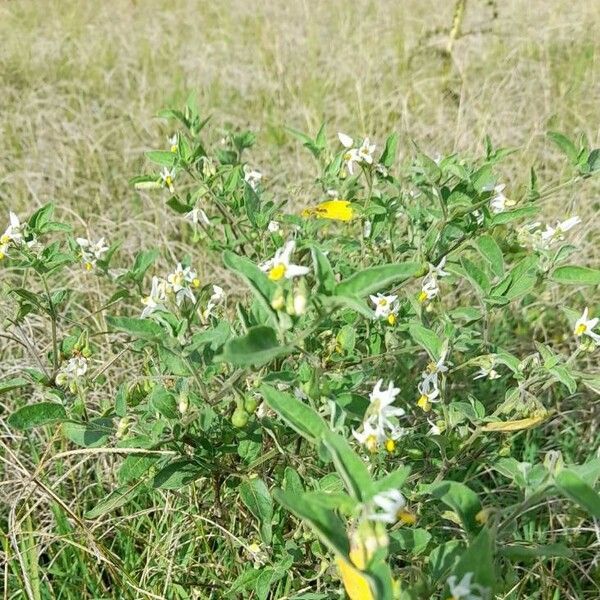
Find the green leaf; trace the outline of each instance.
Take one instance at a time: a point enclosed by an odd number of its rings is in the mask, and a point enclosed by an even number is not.
[[[455,481],[442,481],[429,487],[428,491],[434,497],[439,499],[454,510],[458,514],[465,529],[469,534],[474,535],[481,529],[481,525],[476,521],[476,515],[482,510],[482,506],[477,494],[465,485]]]
[[[236,366],[247,366],[251,365],[260,366],[265,364],[277,357],[289,353],[293,351],[293,347],[285,345],[281,345],[278,340],[275,330],[269,326],[259,325],[249,329],[246,335],[239,337],[230,339],[225,345],[222,353],[218,358],[223,361],[227,362]]]
[[[8,417],[8,424],[18,430],[25,430],[49,424],[63,421],[67,419],[66,411],[62,405],[54,402],[39,402],[41,403],[23,406]]]
[[[254,227],[257,227],[257,217],[260,211],[260,201],[259,197],[254,190],[250,185],[246,183],[244,191],[244,204],[245,210],[249,220]]]
[[[149,267],[154,263],[159,254],[158,249],[152,249],[152,250],[137,252],[131,271],[135,280],[137,281],[141,281]]]
[[[122,486],[114,490],[105,498],[98,503],[84,515],[86,519],[94,519],[103,516],[108,513],[113,511],[129,502],[135,497],[144,489],[143,485],[143,479],[132,484]]]
[[[555,281],[562,284],[579,285],[600,285],[600,270],[598,270],[586,267],[573,265],[557,267],[550,276]]]
[[[399,490],[403,485],[411,471],[410,466],[403,466],[387,474],[373,484],[373,495],[392,490]]]
[[[357,454],[353,450],[345,439],[331,431],[325,431],[323,439],[326,446],[333,460],[336,470],[342,479],[348,491],[353,498],[361,502],[365,502],[374,495],[374,491],[373,482],[366,466]]]
[[[338,555],[348,560],[350,547],[344,524],[341,520],[333,511],[317,506],[313,506],[304,499],[304,495],[298,495],[294,493],[275,490],[273,494],[276,501],[288,510],[310,525],[322,542]]]
[[[87,423],[63,422],[62,427],[63,435],[76,444],[85,447],[100,447],[105,443],[108,437],[113,431],[113,424],[112,419],[104,417],[102,418],[94,419]]]
[[[498,276],[503,276],[504,272],[504,264],[502,251],[493,237],[489,235],[481,235],[476,241],[477,248],[487,262],[489,263],[493,273]]]
[[[289,393],[281,392],[266,384],[260,385],[260,391],[264,399],[271,408],[293,429],[312,443],[316,443],[325,433],[329,429],[325,420],[311,407]]]
[[[531,560],[534,561],[540,558],[553,558],[557,557],[568,558],[572,557],[574,553],[571,549],[559,543],[547,545],[529,545],[513,544],[501,546],[498,551],[500,555],[514,562]]]
[[[453,572],[459,582],[466,573],[473,573],[472,582],[491,590],[495,587],[496,579],[494,568],[494,541],[490,532],[487,528],[483,528],[469,546],[454,569]],[[441,596],[446,599],[448,594]]]
[[[270,280],[260,268],[247,258],[239,256],[229,251],[223,252],[223,261],[225,266],[241,277],[249,287],[263,308],[274,322],[277,323],[277,317],[275,312],[271,306],[271,301],[277,288],[276,284]]]
[[[390,533],[391,543],[390,551],[395,555],[398,551],[407,552],[414,556],[416,556],[424,552],[428,544],[432,537],[430,533],[425,529],[419,528],[409,529],[401,529]]]
[[[417,323],[411,323],[409,326],[409,332],[414,341],[426,350],[431,357],[436,361],[440,359],[444,342],[439,338],[435,332]]]
[[[570,163],[577,166],[578,160],[578,153],[577,149],[571,140],[570,140],[564,135],[558,132],[553,131],[549,131],[547,134],[548,138],[554,142],[567,157]]]
[[[30,381],[20,377],[13,378],[6,380],[0,381],[0,394],[9,392],[9,391],[30,385]]]
[[[145,153],[147,158],[151,161],[158,165],[168,167],[172,167],[175,163],[177,157],[176,153],[168,151],[150,151]]]
[[[385,167],[390,168],[394,161],[397,153],[398,141],[398,133],[393,133],[386,139],[385,147],[380,159],[380,163],[384,165]]]
[[[177,408],[177,402],[174,395],[169,391],[165,389],[162,385],[156,385],[152,390],[148,398],[148,404],[150,409],[156,411],[168,419],[178,419],[180,415]]]
[[[326,255],[316,246],[313,245],[310,247],[312,256],[314,273],[318,283],[318,292],[328,295],[331,295],[334,291],[336,284],[334,272]]]
[[[185,459],[177,459],[164,467],[154,475],[152,484],[154,488],[167,489],[180,489],[192,483],[199,478],[207,473],[206,469],[191,460]]]
[[[526,206],[512,210],[499,213],[494,215],[491,222],[493,226],[506,224],[519,219],[533,216],[537,214],[540,210],[538,206],[533,205],[531,206]]]
[[[259,521],[261,537],[263,541],[267,545],[271,543],[272,535],[273,504],[271,496],[266,485],[262,479],[257,477],[245,479],[239,487],[240,497],[245,506],[249,509],[253,516]]]
[[[382,290],[387,290],[394,285],[397,284],[414,276],[427,273],[426,269],[421,263],[400,263],[381,265],[366,269],[358,272],[338,284],[335,289],[335,294],[341,296],[364,296],[375,293]]]
[[[565,468],[559,472],[555,479],[556,486],[563,495],[573,501],[589,513],[593,518],[600,519],[600,497],[596,491],[591,487],[578,475],[570,469]]]
[[[432,576],[436,581],[447,577],[448,573],[455,567],[459,560],[464,548],[464,544],[458,540],[450,540],[434,548],[429,555],[428,562]]]
[[[108,325],[115,329],[131,334],[133,337],[145,339],[158,339],[164,336],[164,332],[161,326],[153,321],[148,319],[144,319],[128,317],[107,316],[106,319]]]

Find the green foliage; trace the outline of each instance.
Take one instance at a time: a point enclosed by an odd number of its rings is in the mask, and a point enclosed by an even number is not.
[[[256,138],[252,132],[226,128],[222,143],[212,144],[208,123],[191,97],[183,109],[160,113],[179,124],[170,148],[147,152],[148,172],[131,181],[140,194],[158,194],[182,223],[181,239],[171,248],[140,249],[131,264],[116,268],[119,244],[73,237],[70,224],[54,221],[54,206],[47,203],[21,224],[14,215],[1,243],[2,260],[7,260],[7,337],[35,362],[0,382],[0,392],[19,399],[7,423],[29,441],[43,425],[84,456],[122,456],[116,483],[85,507],[84,518],[94,522],[149,498],[194,500],[184,511],[196,527],[211,524],[242,553],[230,593],[260,598],[297,597],[305,582],[323,579],[328,594],[344,585],[349,596],[383,599],[449,597],[457,585],[470,585],[473,599],[510,593],[522,562],[571,558],[577,551],[548,518],[547,503],[560,501],[579,518],[600,518],[598,458],[577,465],[572,451],[549,452],[543,442],[545,427],[568,427],[574,401],[589,401],[600,388],[590,364],[599,344],[592,288],[600,283],[598,270],[569,263],[576,247],[566,241],[580,221],[571,214],[555,225],[530,222],[544,199],[535,174],[525,195],[499,184],[502,159],[513,151],[493,148],[489,139],[482,158],[453,155],[434,160],[417,149],[410,163],[397,164],[398,134],[392,132],[380,154],[372,143],[342,134],[333,142],[322,125],[314,137],[290,129],[313,156],[318,170],[312,205],[303,210],[278,199],[245,159]],[[598,152],[553,132],[549,137],[565,154],[579,183],[597,172]],[[104,279],[111,295],[84,310],[63,280],[77,268],[79,277]],[[189,257],[198,246],[214,265],[224,265],[221,281],[202,281]],[[50,333],[43,351],[23,333],[41,327]],[[167,259],[176,249],[183,256],[165,273]],[[110,360],[100,360],[99,345],[110,350]],[[128,364],[115,377],[114,364]],[[213,554],[212,539],[203,551]]]

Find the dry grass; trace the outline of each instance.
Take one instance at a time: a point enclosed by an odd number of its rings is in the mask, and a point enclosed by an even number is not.
[[[538,165],[540,178],[555,177],[565,164],[543,135],[548,128],[586,135],[595,146],[600,145],[600,3],[593,0],[501,0],[497,18],[486,1],[470,0],[462,36],[455,45],[452,66],[443,56],[454,3],[449,0],[297,1],[108,0],[104,2],[25,0],[0,4],[0,214],[10,208],[24,214],[52,199],[79,233],[124,240],[120,256],[124,264],[135,250],[155,246],[176,253],[177,245],[166,246],[178,229],[159,201],[138,196],[126,182],[143,168],[142,151],[165,144],[166,126],[152,117],[165,105],[179,104],[192,90],[217,127],[227,122],[255,129],[259,138],[251,160],[265,172],[274,191],[305,201],[313,173],[309,156],[283,129],[283,124],[313,132],[326,120],[331,136],[338,130],[371,135],[380,143],[391,130],[400,131],[406,156],[412,139],[429,152],[479,152],[485,133],[498,145],[515,146],[521,150],[508,161],[505,176],[517,195],[532,164]],[[172,550],[190,530],[209,537],[219,533],[195,518],[172,531],[179,509],[166,497],[158,524],[147,517],[154,509],[138,505],[120,528],[108,521],[100,532],[81,529],[82,563],[109,560],[103,547],[124,538],[148,540],[148,549],[134,568],[140,575],[136,585],[156,596],[133,592],[131,597],[174,597],[165,592],[166,584],[198,563],[196,557],[175,567]],[[53,526],[60,510],[38,480],[28,483],[39,456],[13,455],[6,444],[0,452],[11,464],[2,477],[4,498],[34,511],[38,553],[68,537],[68,530]],[[98,492],[78,482],[107,482],[114,463],[108,456],[94,462],[75,454],[46,473],[69,507],[79,508]],[[582,252],[587,260],[598,261],[598,183],[584,186],[586,197],[566,191],[548,201],[548,216],[576,212],[587,220],[582,235]],[[13,350],[0,350],[2,376],[17,370],[24,358]],[[12,533],[27,541],[27,521],[22,519]],[[40,339],[44,324],[32,322],[32,336]],[[103,290],[88,290],[92,306]],[[13,448],[33,449],[11,438]],[[2,420],[2,439],[12,437]],[[202,265],[205,276],[215,266]],[[25,597],[16,589],[10,598]]]

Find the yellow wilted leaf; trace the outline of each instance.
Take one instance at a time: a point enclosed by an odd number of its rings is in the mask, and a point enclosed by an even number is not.
[[[325,201],[312,208],[308,208],[302,211],[302,216],[305,217],[316,216],[317,218],[321,218],[344,221],[349,221],[354,217],[354,212],[350,202],[349,201],[336,199],[336,200]]]
[[[482,427],[482,431],[491,432],[512,432],[535,427],[546,419],[548,415],[542,415],[518,420],[488,423]]]
[[[340,574],[343,583],[347,594],[350,600],[375,600],[368,580],[362,572],[352,564],[341,557],[337,557],[336,561]],[[350,557],[353,562],[364,565],[364,559],[363,554],[359,549],[355,549],[350,552]]]

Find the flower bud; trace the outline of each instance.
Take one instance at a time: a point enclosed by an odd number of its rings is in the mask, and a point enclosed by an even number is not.
[[[278,311],[283,309],[285,305],[285,297],[283,289],[280,287],[278,287],[271,301],[271,306],[274,310]]]

